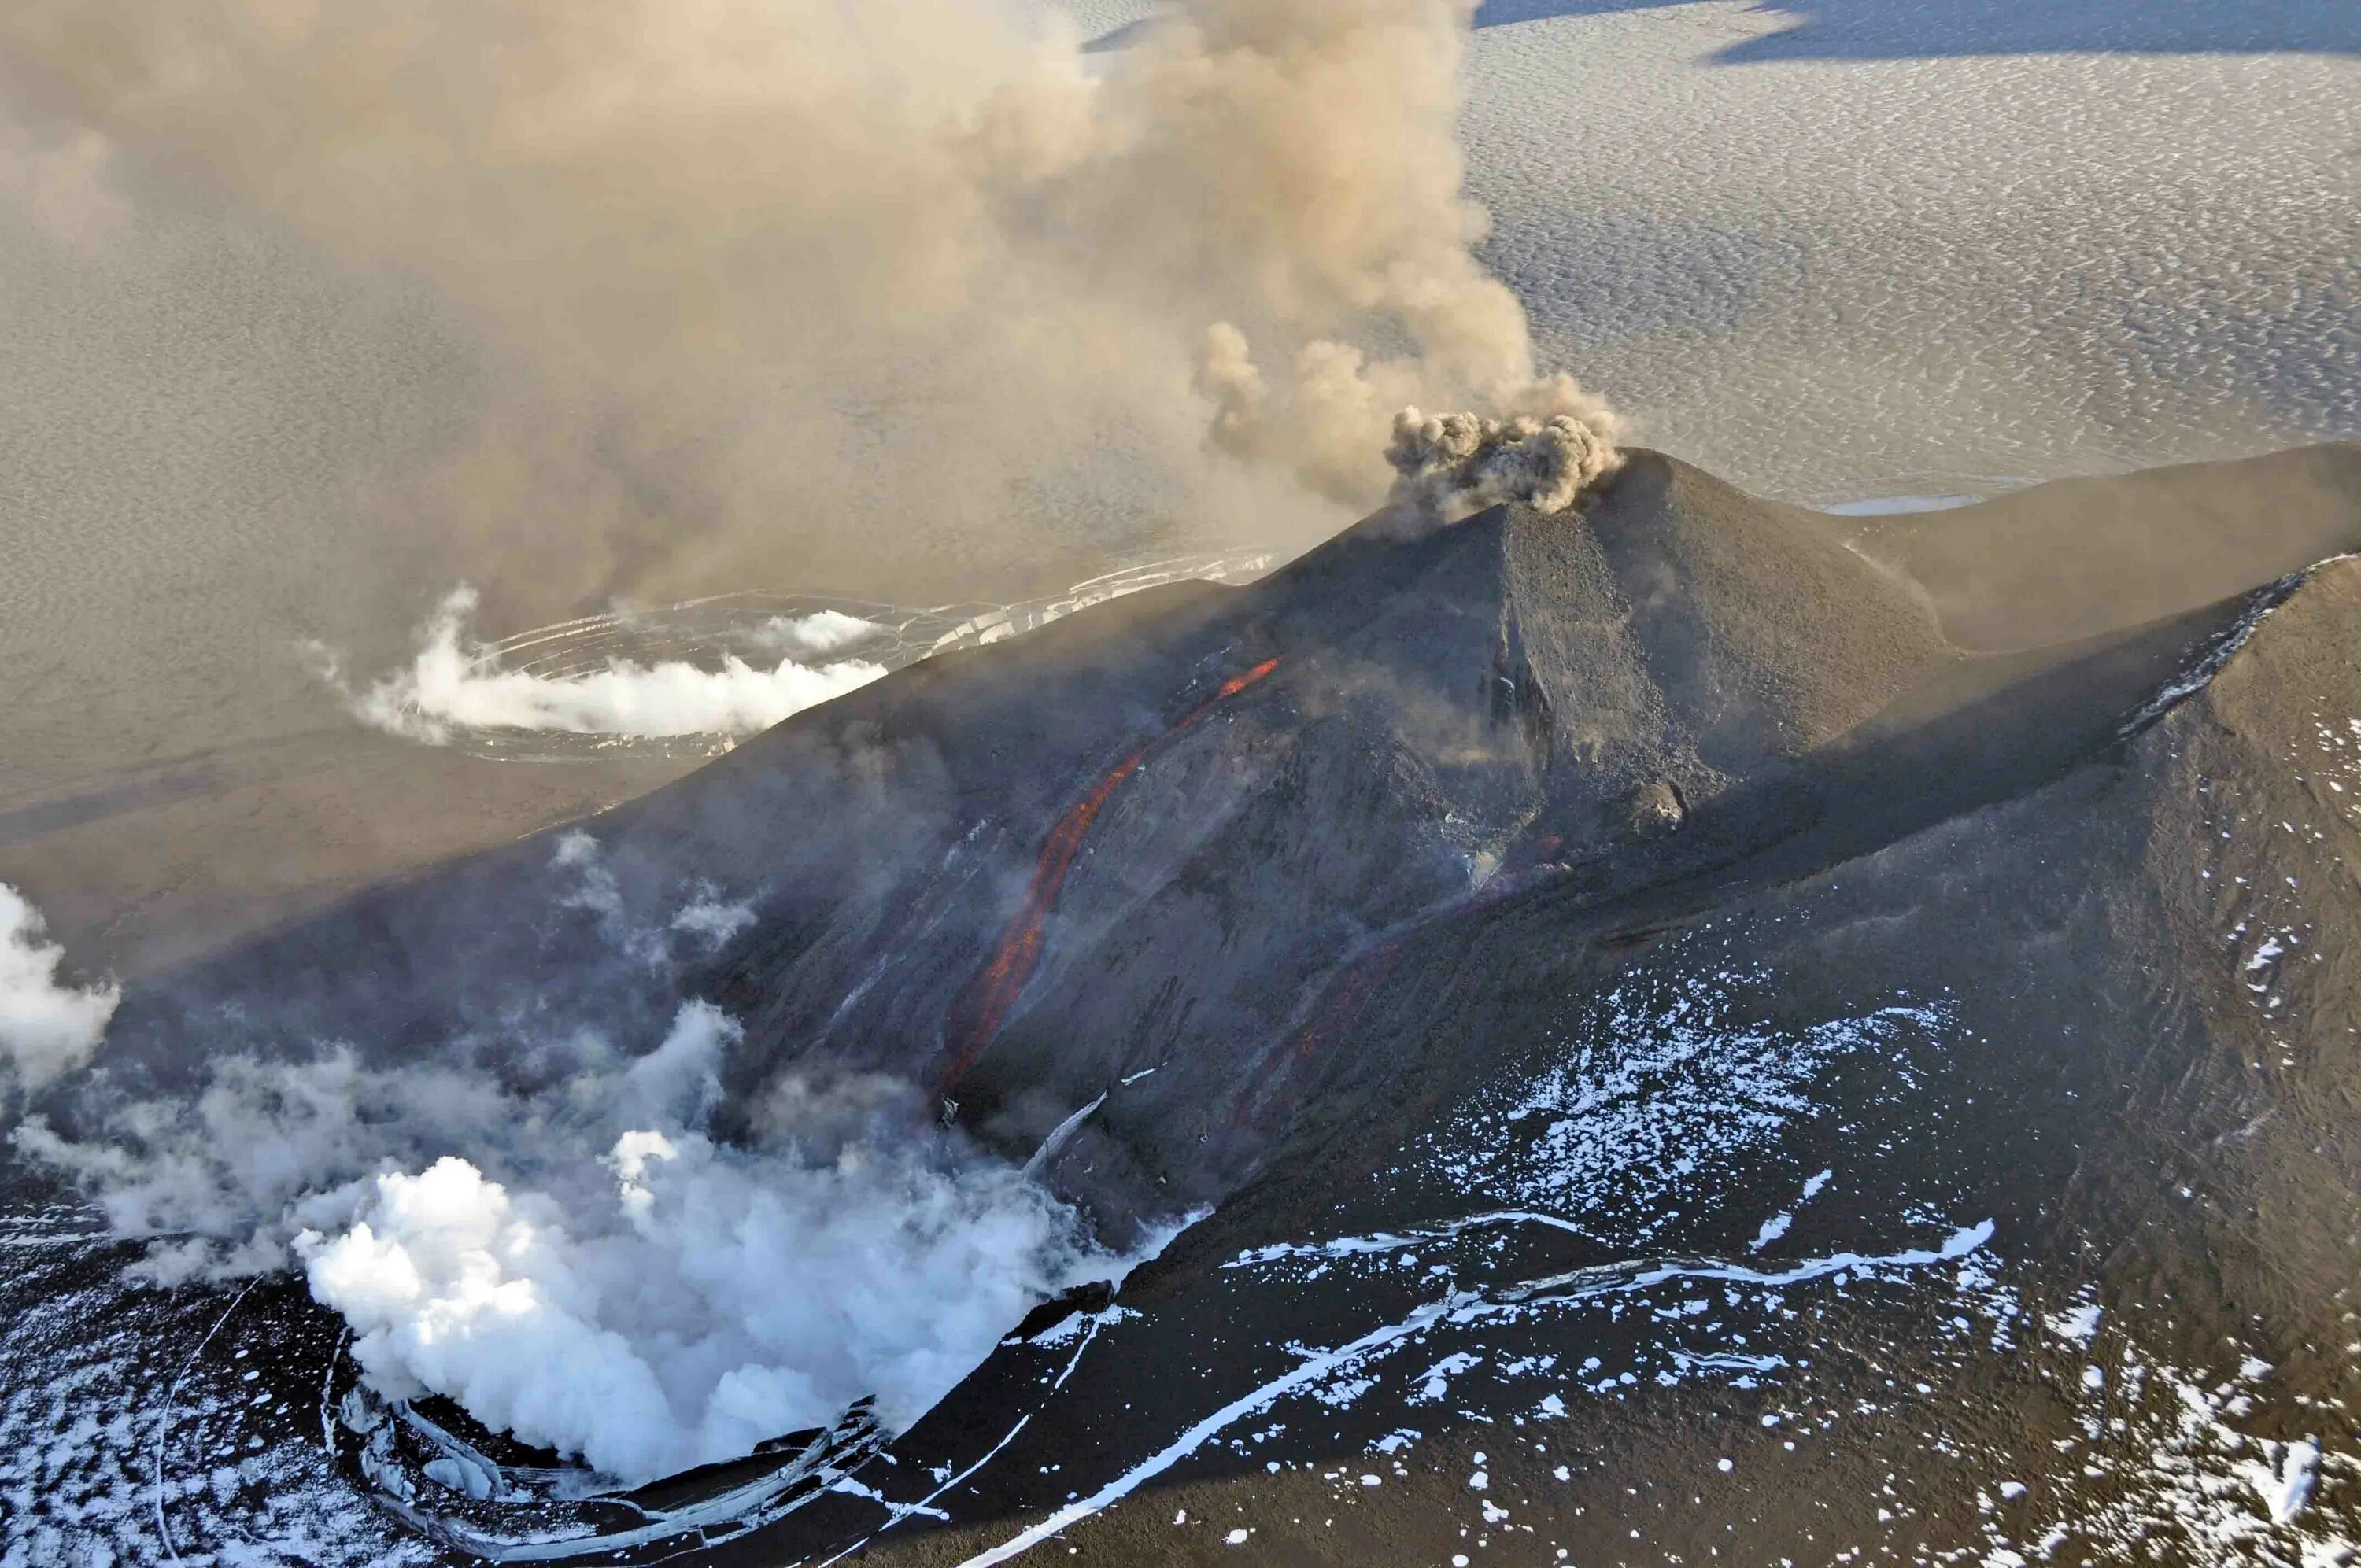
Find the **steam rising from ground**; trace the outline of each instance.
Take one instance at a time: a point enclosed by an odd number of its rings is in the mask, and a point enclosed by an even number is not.
[[[487,1422],[631,1483],[746,1453],[766,1438],[832,1421],[855,1399],[873,1394],[888,1428],[910,1422],[952,1387],[1034,1303],[1080,1282],[1119,1275],[1125,1263],[1091,1244],[1071,1211],[1025,1176],[933,1123],[920,1093],[900,1081],[863,1075],[774,1077],[721,1142],[713,1126],[740,1026],[718,1007],[694,1000],[679,1005],[659,1041],[612,1039],[593,1026],[509,1025],[406,1060],[373,1059],[350,1045],[323,1044],[292,1062],[225,1054],[192,1096],[129,1101],[96,1096],[94,1122],[74,1139],[33,1118],[15,1135],[19,1148],[79,1180],[121,1233],[156,1239],[142,1270],[160,1282],[302,1266],[315,1298],[347,1319],[355,1358],[390,1398],[439,1391]],[[750,917],[701,894],[663,920],[637,925],[620,906],[594,840],[578,833],[561,839],[555,861],[628,967],[655,973],[676,953],[709,952]]]
[[[521,632],[499,643],[478,643],[467,632],[474,595],[464,587],[448,597],[417,632],[409,663],[357,690],[345,676],[340,655],[316,642],[306,646],[316,666],[356,718],[382,730],[433,744],[464,743],[509,757],[536,752],[519,737],[594,737],[596,746],[685,736],[726,743],[904,666],[952,649],[988,645],[1130,593],[1186,581],[1249,581],[1268,568],[1274,551],[1200,554],[1138,563],[1098,575],[1044,598],[997,605],[972,602],[922,608],[860,601],[853,614],[810,596],[722,594],[668,607],[618,610]]]
[[[1118,1271],[1082,1242],[1069,1212],[1012,1168],[895,1143],[746,1155],[685,1130],[676,1112],[710,1088],[712,1058],[736,1029],[718,1012],[691,1003],[662,1047],[624,1074],[623,1101],[651,1090],[675,1104],[617,1137],[598,1157],[603,1189],[577,1164],[571,1190],[502,1186],[467,1160],[448,1155],[416,1174],[390,1170],[362,1186],[357,1217],[338,1233],[306,1230],[294,1238],[313,1294],[352,1325],[355,1357],[379,1390],[396,1398],[431,1390],[450,1395],[478,1419],[632,1482],[745,1453],[770,1437],[833,1421],[852,1400],[873,1393],[889,1428],[911,1422],[958,1382],[1035,1302],[1083,1278]],[[657,1062],[661,1088],[631,1081]]]
[[[0,1067],[11,1068],[21,1084],[36,1088],[85,1063],[95,1049],[119,999],[119,989],[109,983],[83,989],[60,982],[57,972],[65,956],[60,947],[41,940],[46,927],[42,916],[14,888],[0,883]]]
[[[916,10],[803,0],[22,0],[0,11],[0,81],[29,146],[71,149],[92,210],[125,213],[86,243],[143,244],[148,220],[199,207],[322,249],[352,276],[421,287],[484,362],[448,460],[406,498],[405,533],[467,547],[452,570],[500,571],[502,580],[655,592],[763,563],[771,578],[815,541],[837,562],[1033,526],[1061,495],[1101,511],[1206,520],[1291,495],[1296,515],[1328,516],[1313,496],[1361,510],[1385,498],[1389,421],[1406,403],[1595,422],[1601,405],[1536,367],[1522,307],[1473,257],[1487,219],[1466,197],[1455,134],[1467,0],[1181,0],[1115,51],[1087,53],[1060,11],[1026,0],[915,0]]]
[[[611,658],[599,672],[555,676],[496,666],[493,650],[469,642],[467,630],[477,595],[464,586],[447,597],[421,632],[420,645],[410,664],[345,698],[355,716],[376,728],[434,744],[447,743],[454,728],[540,730],[638,737],[752,734],[884,675],[884,666],[851,657],[818,664],[796,662],[854,646],[872,627],[850,616],[826,611],[802,618],[776,617],[763,629],[763,640],[787,651],[774,666],[758,667],[725,652],[717,670],[679,660],[643,664]]]

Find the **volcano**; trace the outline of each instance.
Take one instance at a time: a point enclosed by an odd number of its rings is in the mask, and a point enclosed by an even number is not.
[[[319,1536],[362,1556],[990,1563],[1027,1552],[1093,1562],[2351,1562],[2361,1549],[2361,447],[2325,446],[2234,463],[2052,483],[1949,511],[1839,518],[1759,499],[1645,450],[1568,512],[1496,508],[1441,527],[1383,512],[1253,586],[1163,587],[909,668],[789,720],[686,778],[598,817],[381,887],[126,994],[94,1080],[55,1091],[44,1110],[68,1134],[99,1124],[99,1097],[198,1095],[210,1058],[291,1056],[334,1039],[380,1063],[415,1062],[532,1020],[654,1041],[686,1000],[721,1009],[741,1029],[719,1067],[715,1135],[743,1138],[785,1076],[862,1072],[914,1087],[930,1118],[1045,1184],[1115,1250],[1180,1234],[1122,1281],[1049,1300],[916,1424],[888,1432],[864,1411],[652,1489],[602,1491],[442,1402],[386,1403],[359,1387],[335,1318],[289,1279],[155,1293],[107,1284],[121,1247],[85,1236],[7,1288],[30,1333],[13,1385],[48,1377],[90,1322],[181,1376],[153,1449],[165,1542],[225,1552],[256,1531],[260,1487],[203,1479],[242,1453],[291,1453]],[[742,911],[691,951],[618,941],[687,905]]]

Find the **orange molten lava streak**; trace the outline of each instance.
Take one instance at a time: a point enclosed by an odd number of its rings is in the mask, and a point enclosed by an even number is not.
[[[1192,723],[1214,704],[1236,695],[1263,679],[1277,668],[1281,660],[1275,656],[1224,682],[1211,698],[1182,721],[1183,726]]]
[[[1041,849],[1024,904],[1005,929],[991,959],[954,1001],[945,1025],[946,1043],[953,1047],[953,1057],[939,1082],[938,1092],[946,1091],[966,1073],[997,1034],[1037,967],[1043,945],[1044,926],[1091,826],[1115,791],[1156,749],[1197,725],[1220,704],[1269,675],[1281,662],[1275,656],[1224,682],[1212,696],[1159,735],[1125,758],[1056,823]]]

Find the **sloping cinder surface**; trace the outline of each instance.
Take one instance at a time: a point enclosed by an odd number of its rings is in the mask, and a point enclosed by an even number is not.
[[[1762,501],[1648,453],[1574,515],[1493,511],[1425,532],[1378,517],[1250,588],[1143,595],[1003,646],[934,660],[789,722],[709,768],[591,824],[600,889],[544,838],[389,889],[127,998],[114,1036],[117,1075],[172,1081],[193,1038],[416,1050],[490,1017],[659,1022],[684,994],[718,1000],[747,1026],[729,1069],[737,1106],[793,1064],[836,1063],[918,1081],[980,1137],[1038,1167],[1119,1244],[1183,1211],[1212,1211],[1121,1297],[1051,1310],[857,1478],[887,1499],[834,1492],[729,1550],[776,1561],[866,1541],[880,1558],[941,1561],[1063,1530],[1097,1562],[1219,1557],[1237,1517],[1268,1561],[1426,1560],[1498,1538],[1529,1558],[1728,1546],[1807,1561],[1868,1540],[1933,1551],[2017,1551],[2054,1529],[2102,1556],[2152,1538],[2177,1562],[2299,1547],[2311,1528],[2353,1530],[2354,1180],[2354,808],[2361,799],[2361,578],[2335,556],[2361,539],[2354,451],[2329,447],[2239,465],[2046,487],[1952,513],[1861,523]],[[699,891],[752,906],[754,921],[707,959],[658,967],[616,956],[614,931]]]

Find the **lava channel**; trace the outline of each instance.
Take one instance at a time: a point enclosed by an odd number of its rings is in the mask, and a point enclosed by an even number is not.
[[[1044,944],[1044,927],[1089,829],[1113,795],[1155,750],[1174,740],[1208,717],[1219,705],[1264,679],[1281,663],[1276,655],[1224,681],[1211,696],[1121,761],[1058,820],[1042,846],[1023,905],[1006,926],[988,961],[954,999],[945,1021],[944,1038],[951,1058],[938,1083],[938,1094],[947,1093],[972,1068],[996,1036],[1035,971]]]

